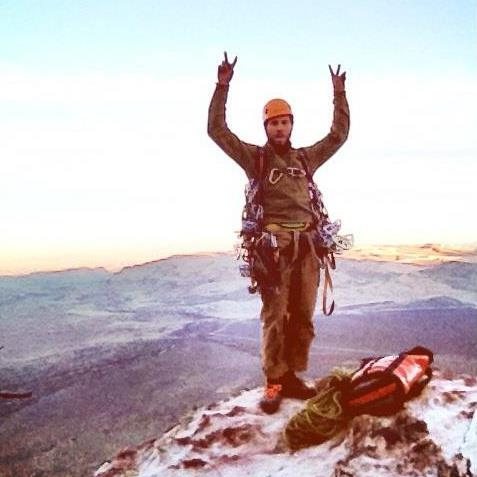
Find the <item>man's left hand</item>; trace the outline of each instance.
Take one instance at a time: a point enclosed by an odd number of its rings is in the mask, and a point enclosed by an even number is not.
[[[346,72],[340,73],[341,64],[340,66],[339,64],[335,73],[330,65],[329,66],[329,70],[332,78],[333,86],[335,94],[340,93],[345,91]]]

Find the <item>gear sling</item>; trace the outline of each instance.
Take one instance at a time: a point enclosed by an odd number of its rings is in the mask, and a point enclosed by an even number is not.
[[[245,203],[242,214],[242,226],[239,236],[242,240],[238,253],[238,259],[242,258],[244,263],[239,267],[241,275],[245,277],[250,277],[251,283],[248,289],[250,293],[256,293],[256,290],[277,292],[280,282],[279,257],[279,250],[276,236],[264,227],[263,190],[263,183],[266,171],[266,154],[264,148],[258,148],[258,154],[254,176],[250,178],[245,190]],[[328,310],[327,303],[327,292],[333,290],[330,268],[335,270],[335,261],[334,254],[350,248],[352,244],[352,236],[339,236],[340,221],[331,222],[322,200],[322,196],[309,171],[303,150],[298,150],[298,158],[303,167],[302,171],[290,167],[283,173],[274,168],[270,173],[270,183],[276,183],[279,179],[276,174],[288,173],[292,175],[297,175],[297,171],[306,176],[308,183],[308,189],[313,217],[313,223],[311,229],[310,249],[319,262],[320,268],[324,270],[323,307],[323,313],[328,316],[332,314],[334,307],[334,299]]]

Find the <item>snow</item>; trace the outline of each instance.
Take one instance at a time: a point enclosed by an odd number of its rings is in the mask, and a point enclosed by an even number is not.
[[[467,400],[469,410],[472,411],[477,407],[477,388],[475,384],[471,386],[466,384],[463,380],[444,381],[440,380],[430,384],[432,392],[422,399],[415,401],[411,401],[408,405],[409,410],[426,421],[430,435],[433,440],[441,445],[445,457],[449,459],[453,456],[462,451],[465,437],[470,427],[469,418],[462,415],[465,410],[462,406],[463,399]],[[470,458],[470,454],[465,455]]]
[[[470,457],[472,463],[470,469],[473,474],[477,475],[477,417],[477,413],[474,412],[473,417],[471,423],[468,427],[466,432],[464,436],[464,441],[460,449],[461,453],[465,456]]]
[[[394,416],[384,417],[358,416],[352,420],[347,429],[324,444],[292,452],[287,449],[282,433],[289,419],[302,408],[303,402],[296,400],[284,400],[278,413],[273,415],[262,414],[257,405],[263,389],[257,388],[215,405],[199,409],[164,435],[137,448],[124,451],[115,459],[102,465],[95,473],[95,477],[134,475],[138,477],[171,477],[204,476],[241,477],[250,476],[259,477],[278,476],[287,477],[344,476],[367,477],[403,475],[438,476],[443,468],[454,469],[454,476],[465,476],[467,464],[471,466],[472,472],[476,472],[475,434],[476,420],[471,417],[477,406],[477,379],[468,377],[450,380],[437,376],[420,396],[407,403],[405,409]]]

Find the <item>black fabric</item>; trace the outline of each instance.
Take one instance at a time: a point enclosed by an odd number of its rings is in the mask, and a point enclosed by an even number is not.
[[[405,402],[404,391],[400,382],[393,374],[384,373],[376,373],[371,376],[365,376],[356,382],[350,383],[348,388],[343,394],[343,408],[348,416],[367,414],[378,416],[384,416],[391,415],[399,411]],[[366,403],[358,403],[352,404],[350,402],[389,386],[391,386],[387,393],[378,398]]]
[[[425,374],[421,379],[413,384],[406,394],[402,382],[392,373],[402,362],[407,356],[418,355],[425,355],[429,357],[430,365],[433,361],[433,352],[426,348],[421,346],[417,346],[409,350],[399,354],[384,371],[375,372],[370,375],[366,373],[351,382],[343,394],[343,400],[345,411],[349,416],[364,414],[369,414],[379,416],[385,416],[393,414],[399,411],[403,406],[405,402],[417,396],[421,393],[432,377],[432,369],[429,367],[424,370]],[[368,403],[364,403],[350,404],[351,401],[375,392],[379,390],[384,390],[395,383],[394,391],[388,390],[389,392]],[[362,359],[360,368],[356,372],[356,373],[369,363],[384,358],[384,356],[373,357]]]
[[[274,259],[272,250],[266,240],[262,240],[254,249],[253,260],[254,260],[253,267],[253,273],[261,291],[274,291],[281,284],[279,265]]]

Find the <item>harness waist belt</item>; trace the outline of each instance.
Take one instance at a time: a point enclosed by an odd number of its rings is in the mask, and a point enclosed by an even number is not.
[[[283,231],[305,231],[309,229],[312,224],[308,222],[294,222],[292,223],[275,223],[267,224],[265,227],[266,230],[273,233]]]

